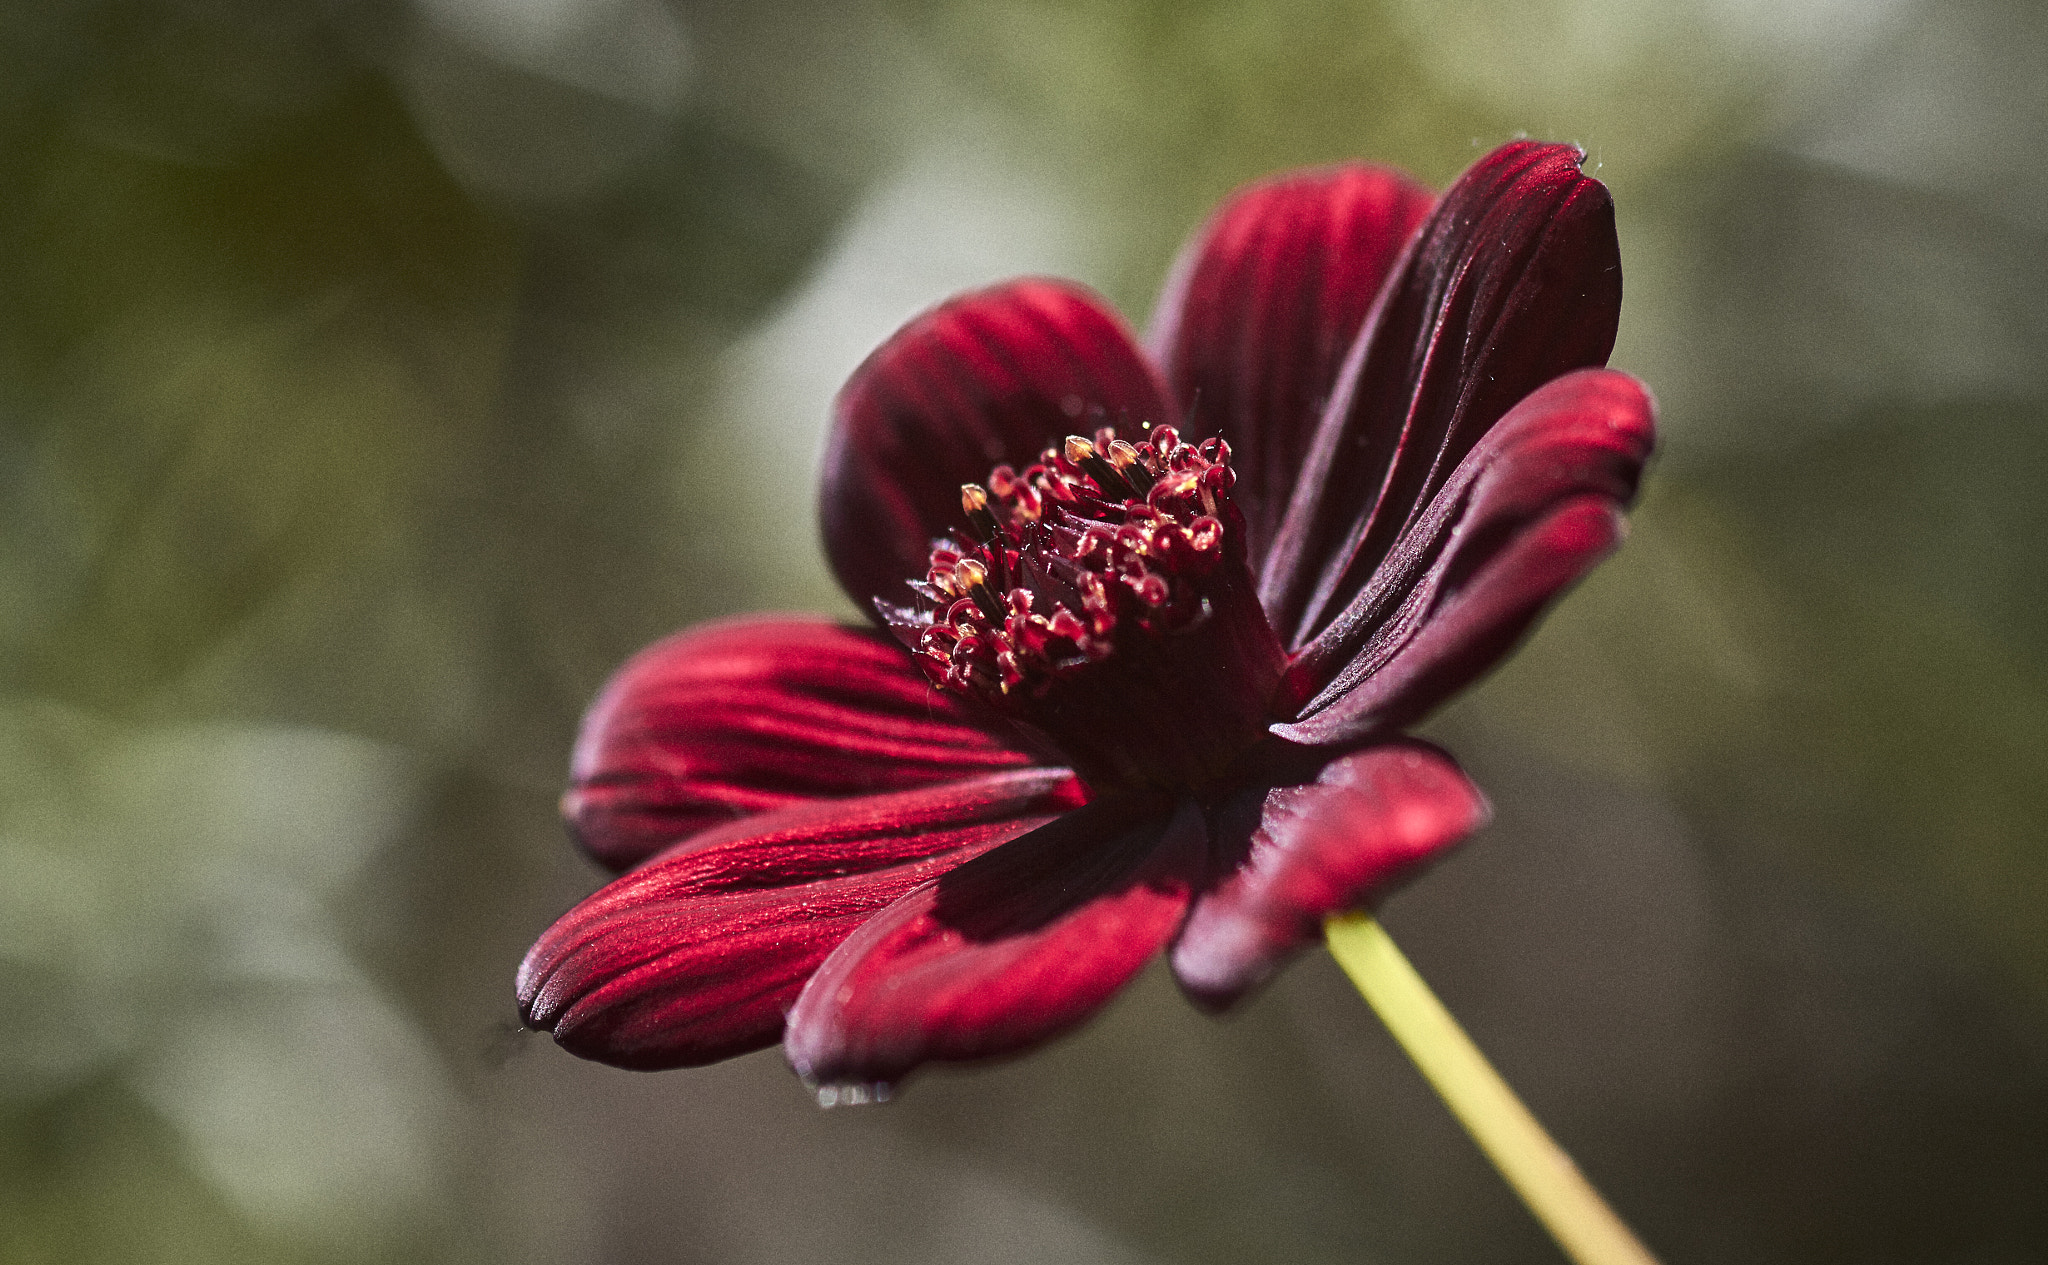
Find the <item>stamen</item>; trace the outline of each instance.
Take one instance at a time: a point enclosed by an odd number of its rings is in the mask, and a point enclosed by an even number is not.
[[[961,486],[961,499],[963,510],[981,540],[986,541],[996,536],[999,530],[999,524],[989,509],[989,492],[979,485],[970,483]]]
[[[1107,444],[1108,460],[1117,472],[1134,490],[1140,498],[1147,493],[1155,482],[1154,476],[1140,461],[1138,449],[1128,442],[1119,439]]]
[[[989,620],[999,622],[1003,620],[1005,612],[1002,602],[988,585],[988,568],[981,562],[969,557],[958,563],[953,572],[955,584]]]
[[[1221,439],[1190,446],[1172,426],[1158,425],[1134,443],[1118,438],[1113,428],[1068,437],[1022,470],[997,465],[984,484],[961,485],[961,506],[971,533],[935,543],[916,607],[883,611],[932,681],[1046,733],[1091,780],[1186,786],[1210,777],[1265,730],[1266,706],[1286,659],[1260,608],[1229,495],[1234,480]]]
[[[1065,441],[1064,454],[1067,460],[1083,469],[1108,498],[1114,500],[1130,499],[1140,494],[1111,461],[1102,456],[1088,439],[1070,434]]]

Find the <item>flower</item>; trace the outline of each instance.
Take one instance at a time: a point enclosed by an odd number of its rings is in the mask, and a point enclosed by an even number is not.
[[[658,643],[625,665],[595,701],[576,746],[564,813],[588,854],[622,873],[543,934],[518,974],[522,1015],[573,1053],[634,1069],[697,1065],[776,1043],[826,1102],[878,1096],[922,1063],[1011,1055],[1073,1029],[1164,948],[1182,989],[1205,1007],[1229,1006],[1319,936],[1326,915],[1368,905],[1485,821],[1486,801],[1445,752],[1402,731],[1498,661],[1556,596],[1616,546],[1653,436],[1652,403],[1638,382],[1606,369],[1622,292],[1611,199],[1573,147],[1517,141],[1481,159],[1440,200],[1397,171],[1356,164],[1286,174],[1239,191],[1198,232],[1173,271],[1146,351],[1093,293],[1060,281],[1025,279],[956,298],[915,319],[870,356],[839,395],[825,461],[821,521],[833,570],[878,628],[781,615],[714,622]]]

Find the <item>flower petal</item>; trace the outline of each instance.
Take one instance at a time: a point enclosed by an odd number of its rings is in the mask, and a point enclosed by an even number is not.
[[[598,891],[561,918],[537,942],[520,967],[517,986],[522,1014],[530,1027],[550,1029],[561,1046],[582,1057],[642,1069],[704,1064],[771,1044],[781,1035],[784,1015],[814,968],[863,921],[912,889],[995,845],[1038,827],[1078,802],[1076,786],[1062,769],[1001,773],[908,792],[794,806],[706,832]]]
[[[855,372],[837,399],[824,462],[821,519],[829,560],[843,587],[864,610],[878,597],[900,606],[912,598],[904,581],[924,578],[932,538],[967,525],[959,500],[962,483],[983,481],[999,462],[1024,467],[1064,435],[1110,425],[1171,422],[1175,417],[1162,381],[1113,311],[1095,294],[1071,283],[1028,278],[955,298],[912,321],[874,352]]]
[[[1347,360],[1268,560],[1261,596],[1290,649],[1305,644],[1345,607],[1473,445],[1520,399],[1544,383],[1573,369],[1604,364],[1613,342],[1622,292],[1611,196],[1602,184],[1581,174],[1578,148],[1524,141],[1501,147],[1473,166],[1446,194],[1383,296]]]
[[[918,888],[867,923],[820,967],[790,1015],[784,1048],[798,1074],[819,1085],[889,1086],[926,1061],[988,1058],[1018,1052],[1072,1030],[1107,1002],[1168,939],[1179,922],[1205,852],[1200,813],[1188,803],[1169,822],[1164,798],[1135,795],[1097,802]]]
[[[1221,883],[1197,898],[1169,957],[1177,979],[1193,998],[1210,1008],[1228,1006],[1265,981],[1288,957],[1321,939],[1323,919],[1336,912],[1370,905],[1395,885],[1486,822],[1490,811],[1484,798],[1446,753],[1419,741],[1400,740],[1338,757],[1308,784],[1252,789],[1237,806],[1252,832],[1243,858]]]
[[[1166,285],[1149,339],[1192,434],[1220,434],[1230,443],[1238,479],[1232,497],[1246,517],[1253,557],[1261,557],[1282,516],[1339,369],[1376,295],[1435,199],[1430,190],[1391,168],[1349,164],[1284,174],[1246,187],[1225,202],[1184,250]]]
[[[1550,603],[1618,544],[1625,528],[1620,512],[1631,500],[1654,439],[1654,405],[1641,384],[1619,372],[1592,369],[1557,379],[1523,401],[1465,460],[1346,611],[1297,657],[1282,691],[1294,697],[1313,695],[1296,722],[1273,727],[1282,738],[1310,744],[1350,744],[1412,722],[1498,662]]]
[[[572,783],[562,802],[565,817],[581,845],[602,864],[620,871],[705,827],[808,799],[842,797],[905,789],[1037,762],[951,697],[931,687],[898,643],[884,634],[800,616],[742,618],[703,625],[657,643],[627,662],[593,702],[572,757]]]

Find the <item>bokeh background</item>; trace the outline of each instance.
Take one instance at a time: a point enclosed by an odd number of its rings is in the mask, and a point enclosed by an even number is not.
[[[1553,1261],[1552,1250],[1320,954],[1227,1022],[1196,1016],[1156,969],[1085,1033],[1020,1064],[924,1077],[887,1108],[817,1111],[772,1051],[702,1071],[640,1076],[580,1063],[515,1026],[510,977],[529,940],[599,879],[568,847],[553,811],[577,714],[609,669],[640,644],[693,620],[757,607],[841,610],[813,540],[814,465],[830,392],[893,326],[949,292],[1026,271],[1084,278],[1141,321],[1179,239],[1235,183],[1290,165],[1364,155],[1444,183],[1482,150],[1520,133],[1581,142],[1618,202],[1628,291],[1616,361],[1659,391],[1665,439],[1628,543],[1500,673],[1431,724],[1495,797],[1498,823],[1385,911],[1391,927],[1503,1069],[1667,1262],[2024,1262],[2048,1255],[2048,12],[2020,0],[1163,0],[1115,5],[1052,0],[18,0],[0,7],[0,1261],[21,1262],[1027,1263]]]

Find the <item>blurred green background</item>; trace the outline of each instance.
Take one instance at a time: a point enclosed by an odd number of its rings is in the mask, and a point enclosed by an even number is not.
[[[1284,166],[1364,155],[1443,183],[1486,148],[1520,133],[1582,142],[1619,203],[1628,292],[1616,361],[1659,391],[1665,438],[1629,543],[1507,668],[1432,724],[1495,797],[1499,822],[1387,910],[1389,924],[1504,1070],[1670,1265],[1693,1261],[2012,1262],[2048,1256],[2048,13],[2019,0],[1360,0],[949,3],[763,0],[15,0],[0,11],[0,1261],[13,1262],[1548,1262],[1553,1252],[1320,955],[1227,1022],[1197,1017],[1156,969],[1087,1032],[1021,1064],[925,1077],[887,1108],[819,1113],[771,1052],[702,1071],[641,1076],[578,1063],[513,1023],[511,972],[532,937],[599,879],[567,846],[553,811],[577,714],[609,669],[641,643],[695,619],[757,607],[841,610],[813,540],[814,462],[830,392],[899,321],[952,291],[1025,271],[1084,278],[1141,321],[1179,240],[1232,185]]]

